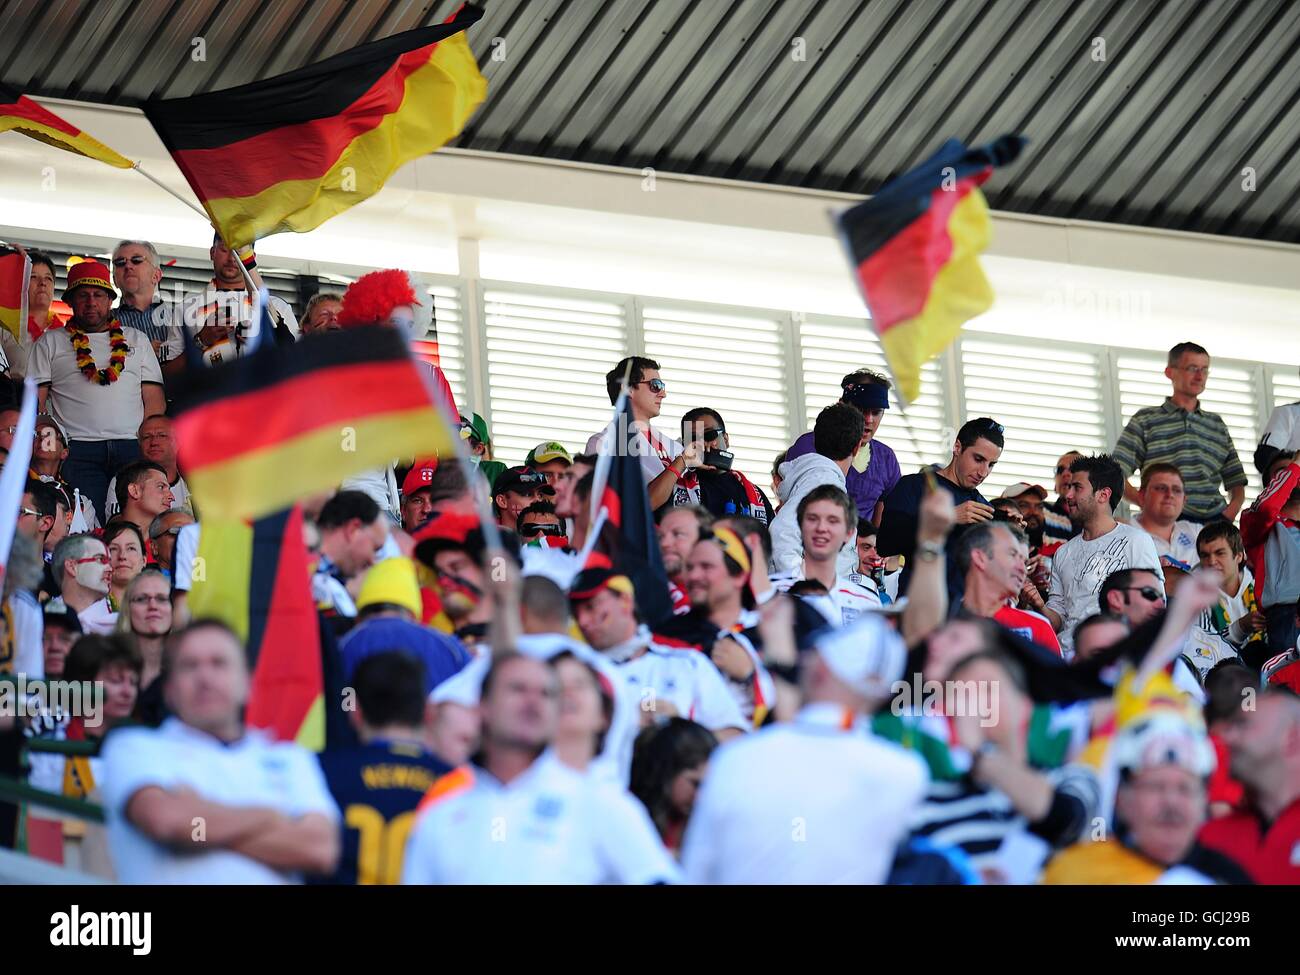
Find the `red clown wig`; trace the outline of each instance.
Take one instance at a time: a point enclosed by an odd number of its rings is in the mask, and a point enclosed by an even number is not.
[[[367,273],[349,286],[344,294],[338,319],[340,326],[349,327],[382,323],[388,320],[393,309],[405,305],[415,306],[420,304],[407,272],[395,269],[385,269]]]

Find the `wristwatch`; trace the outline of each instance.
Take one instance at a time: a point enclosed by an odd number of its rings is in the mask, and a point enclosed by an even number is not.
[[[926,562],[932,562],[944,555],[944,546],[940,543],[922,541],[917,543],[915,550],[915,556],[919,561]]]

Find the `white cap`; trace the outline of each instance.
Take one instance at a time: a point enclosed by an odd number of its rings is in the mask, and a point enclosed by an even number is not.
[[[1216,765],[1215,752],[1203,729],[1195,727],[1180,715],[1171,712],[1153,714],[1136,720],[1116,733],[1112,746],[1113,759],[1117,768],[1138,771],[1165,766],[1176,766],[1204,778],[1212,773]]]
[[[902,678],[906,667],[907,651],[902,639],[878,614],[866,614],[850,625],[830,630],[814,641],[814,646],[833,674],[842,682],[861,695],[876,698],[888,696],[895,682]]]

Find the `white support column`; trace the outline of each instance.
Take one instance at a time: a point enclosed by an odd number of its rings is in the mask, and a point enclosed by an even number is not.
[[[479,243],[477,239],[459,237],[457,241],[458,270],[463,283],[463,346],[465,354],[465,372],[466,388],[469,400],[468,411],[480,413],[491,429],[492,423],[490,389],[488,378],[486,337],[479,263]]]

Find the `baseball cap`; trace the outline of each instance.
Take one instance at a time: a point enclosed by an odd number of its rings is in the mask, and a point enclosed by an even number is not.
[[[403,498],[409,498],[415,491],[430,488],[433,474],[437,468],[437,459],[425,461],[419,461],[408,471],[403,480],[401,491]]]
[[[889,408],[887,388],[879,383],[857,383],[844,386],[841,400],[863,411],[871,411]]]
[[[56,626],[62,627],[73,633],[82,634],[83,630],[78,615],[63,603],[60,598],[46,603],[43,613],[43,622],[45,627]]]
[[[69,443],[68,436],[64,427],[52,414],[46,413],[36,415],[34,427],[38,429],[43,426],[52,426],[56,431],[65,446]]]
[[[1160,711],[1138,720],[1116,733],[1112,746],[1112,753],[1116,767],[1122,770],[1137,771],[1165,766],[1174,766],[1206,778],[1214,771],[1216,760],[1213,747],[1203,729],[1197,728],[1174,712]]]
[[[525,466],[531,467],[557,460],[563,460],[567,464],[572,464],[572,459],[568,450],[560,443],[552,441],[539,444],[530,451],[525,460]]]
[[[479,415],[475,413],[468,418],[462,415],[460,419],[460,435],[462,439],[475,439],[485,444],[491,444],[490,433],[488,427],[484,419]]]
[[[573,580],[569,589],[569,602],[580,602],[594,598],[598,593],[606,589],[625,594],[634,594],[633,582],[625,575],[608,568],[592,568],[581,571]]]
[[[1000,496],[1001,498],[1012,499],[1016,498],[1025,493],[1032,491],[1038,493],[1044,501],[1048,496],[1046,489],[1039,485],[1026,482],[1017,482],[1004,489]]]
[[[902,678],[906,666],[907,650],[901,638],[877,614],[866,614],[848,626],[831,630],[816,639],[813,645],[834,675],[854,691],[866,697],[880,698],[888,695],[894,683]]]
[[[539,491],[544,494],[552,495],[556,493],[543,474],[525,466],[510,467],[500,473],[493,484],[492,491],[494,495],[512,491],[523,494]]]

